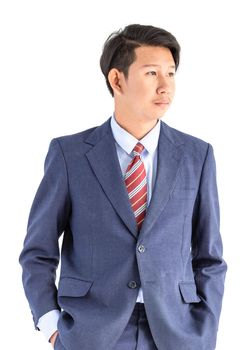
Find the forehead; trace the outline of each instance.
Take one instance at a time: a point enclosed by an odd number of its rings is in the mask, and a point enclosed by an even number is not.
[[[139,68],[145,65],[152,65],[152,64],[164,66],[175,66],[175,63],[172,55],[170,50],[169,49],[164,47],[150,46],[143,46],[135,49],[136,56],[136,60],[132,63]]]

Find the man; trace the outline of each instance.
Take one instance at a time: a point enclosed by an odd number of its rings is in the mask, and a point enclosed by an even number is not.
[[[173,99],[175,90],[175,73],[179,64],[180,46],[172,34],[162,29],[143,25],[129,25],[123,30],[112,34],[105,43],[100,62],[109,90],[114,98],[114,114],[102,125],[73,135],[56,138],[51,142],[45,164],[45,173],[34,200],[30,214],[27,233],[20,259],[23,270],[23,283],[33,316],[36,329],[41,329],[56,349],[86,350],[214,350],[222,301],[226,264],[222,258],[222,245],[219,229],[219,210],[214,157],[211,145],[194,137],[175,130],[160,120],[168,109]],[[62,233],[61,268],[58,290],[55,285],[55,274],[59,261],[58,239]]]

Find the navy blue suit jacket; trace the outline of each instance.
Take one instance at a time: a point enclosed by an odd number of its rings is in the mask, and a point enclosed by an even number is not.
[[[219,229],[219,210],[214,156],[212,147],[208,143],[173,129],[162,121],[158,146],[158,159],[156,183],[143,225],[139,234],[124,183],[111,129],[109,118],[103,125],[77,134],[52,139],[45,163],[45,173],[34,200],[29,217],[28,230],[20,257],[20,262],[23,268],[23,285],[36,324],[41,316],[55,308],[61,310],[58,326],[60,343],[68,350],[86,349],[91,350],[112,350],[126,326],[136,302],[139,287],[142,287],[146,311],[152,334],[159,350],[214,350],[222,301],[226,264],[222,257],[222,244]],[[55,283],[55,273],[61,256],[60,279],[57,289]],[[63,232],[63,242],[60,256],[58,240]],[[146,249],[138,249],[141,244]]]

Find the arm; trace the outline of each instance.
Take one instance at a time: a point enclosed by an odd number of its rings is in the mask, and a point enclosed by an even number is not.
[[[67,225],[70,211],[70,201],[68,193],[68,182],[66,165],[62,151],[58,140],[54,139],[51,143],[49,149],[45,162],[45,167],[44,176],[41,182],[33,202],[29,217],[26,237],[24,242],[24,246],[19,259],[23,269],[23,284],[33,317],[35,328],[38,329],[37,324],[40,317],[50,311],[56,309],[60,310],[57,300],[57,290],[55,284],[56,271],[59,261],[59,251],[58,240]]]
[[[198,293],[201,297],[206,308],[210,312],[213,317],[215,328],[217,332],[224,288],[224,281],[227,267],[225,262],[222,257],[222,242],[219,230],[219,208],[216,178],[216,172],[215,161],[212,146],[209,144],[203,167],[201,177],[198,195],[194,209],[193,228],[192,247],[193,261],[192,261]]]

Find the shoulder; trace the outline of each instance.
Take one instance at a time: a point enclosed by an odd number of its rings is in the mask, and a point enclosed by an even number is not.
[[[94,144],[97,142],[106,135],[107,135],[110,128],[110,118],[103,123],[103,124],[96,126],[90,128],[80,132],[72,134],[57,137],[52,140],[52,142],[56,142],[63,148],[68,150],[73,149],[75,149],[81,146],[82,148],[86,142],[86,146],[91,146],[87,144]]]
[[[55,137],[52,141],[60,143],[60,144],[65,146],[73,144],[83,143],[88,137],[97,127],[97,126],[93,127],[79,132],[77,133],[71,134]]]
[[[170,126],[163,122],[162,123],[162,128],[164,132],[164,133],[169,140],[169,141],[178,146],[183,148],[185,153],[193,157],[204,159],[210,148],[212,149],[212,147],[210,143],[200,138],[195,136],[176,129]]]
[[[97,127],[97,126],[76,133],[59,136],[56,137],[51,140],[49,147],[49,149],[57,149],[64,153],[65,154],[71,154],[75,153],[79,151],[83,151],[83,147],[85,146],[85,141],[94,131]]]

